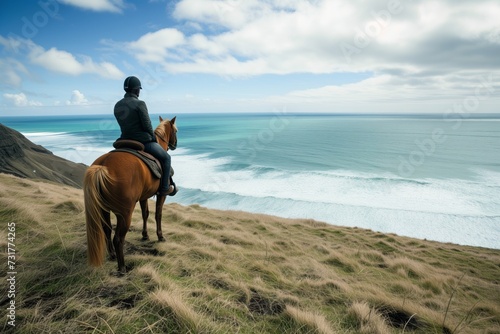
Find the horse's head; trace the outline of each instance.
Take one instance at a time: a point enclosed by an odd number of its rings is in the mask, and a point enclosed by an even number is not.
[[[162,141],[158,141],[165,150],[167,147],[172,150],[175,150],[177,145],[177,127],[175,124],[176,116],[171,120],[164,120],[160,115],[159,119],[160,123],[156,129],[155,132],[156,137]]]

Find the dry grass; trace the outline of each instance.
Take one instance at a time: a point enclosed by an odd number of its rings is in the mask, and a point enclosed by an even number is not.
[[[366,334],[386,334],[391,332],[390,328],[387,325],[385,320],[380,313],[371,307],[365,302],[356,302],[351,305],[348,311],[348,315],[353,318],[354,323],[358,326],[359,333]]]
[[[158,290],[151,294],[151,300],[156,303],[161,307],[161,311],[164,312],[166,317],[174,317],[179,327],[179,331],[184,332],[190,332],[195,333],[208,332],[208,328],[204,328],[209,324],[209,319],[203,319],[203,316],[195,311],[184,301],[185,297],[180,294],[178,290],[172,290]]]
[[[115,276],[116,263],[107,261],[102,269],[90,269],[86,262],[85,228],[81,190],[49,183],[31,181],[0,174],[0,220],[2,224],[0,246],[5,249],[7,236],[6,223],[15,221],[17,258],[16,333],[251,333],[471,333],[500,334],[500,250],[445,244],[383,234],[361,229],[337,227],[309,220],[288,220],[275,217],[238,212],[210,210],[196,205],[187,207],[171,204],[165,205],[163,230],[168,242],[141,241],[141,219],[138,209],[126,239],[125,261],[133,269],[124,277]],[[0,298],[0,317],[4,320],[8,298]],[[0,330],[6,332],[14,331],[2,322]],[[154,221],[150,218],[150,235],[154,236]],[[6,263],[6,253],[2,251],[1,262]]]
[[[320,334],[333,334],[334,332],[330,327],[329,323],[323,315],[301,310],[292,306],[286,306],[286,314],[292,318],[299,328],[305,328],[309,329],[313,332]]]

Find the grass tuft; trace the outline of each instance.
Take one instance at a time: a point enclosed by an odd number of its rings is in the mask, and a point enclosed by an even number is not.
[[[321,334],[334,334],[334,333],[325,317],[319,314],[306,311],[287,305],[285,312],[300,328],[304,327],[310,330],[311,332]]]
[[[176,322],[176,327],[180,329],[183,332],[201,333],[205,327],[203,317],[191,308],[185,301],[183,296],[178,291],[172,290],[158,290],[151,294],[151,300],[159,305],[166,316],[173,315]]]
[[[371,307],[369,306],[367,302],[354,302],[350,307],[348,311],[348,315],[352,320],[355,326],[356,330],[363,334],[385,334],[392,333],[381,314]]]

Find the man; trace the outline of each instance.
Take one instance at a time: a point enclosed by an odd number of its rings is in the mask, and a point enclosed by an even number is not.
[[[121,139],[127,139],[139,141],[144,145],[145,151],[149,153],[159,160],[162,165],[163,173],[160,188],[158,192],[158,196],[164,196],[172,194],[176,188],[170,184],[171,157],[157,142],[145,102],[138,99],[142,88],[140,80],[134,76],[128,76],[124,82],[124,87],[125,93],[124,98],[117,102],[114,108],[114,114],[120,126],[121,132]]]

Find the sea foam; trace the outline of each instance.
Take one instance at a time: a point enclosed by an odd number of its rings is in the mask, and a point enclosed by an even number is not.
[[[500,187],[492,186],[490,172],[479,173],[477,180],[434,179],[416,180],[404,178],[388,173],[381,175],[348,171],[290,171],[252,166],[241,168],[228,158],[210,158],[210,154],[192,154],[186,149],[172,154],[173,165],[176,170],[175,181],[183,189],[174,200],[184,204],[197,203],[219,209],[232,209],[271,214],[292,218],[310,218],[338,225],[363,227],[379,231],[435,240],[495,248],[500,248]]]

